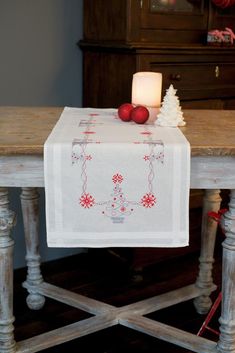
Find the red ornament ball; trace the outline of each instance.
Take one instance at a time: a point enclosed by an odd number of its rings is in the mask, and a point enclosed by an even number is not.
[[[118,115],[121,120],[126,121],[130,121],[131,119],[131,113],[133,109],[133,105],[130,103],[125,103],[121,105],[118,109]]]
[[[149,112],[147,108],[143,106],[136,106],[131,112],[131,119],[138,124],[143,124],[148,120],[149,116]]]

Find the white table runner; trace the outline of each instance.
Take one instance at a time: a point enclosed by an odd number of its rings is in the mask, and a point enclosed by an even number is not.
[[[122,122],[117,116],[117,111],[113,109],[80,109],[66,107],[45,144],[44,150],[47,237],[48,246],[55,247],[176,247],[188,245],[189,231],[188,209],[189,201],[190,165],[190,147],[187,140],[178,128],[164,128],[154,125],[138,125],[132,122]]]

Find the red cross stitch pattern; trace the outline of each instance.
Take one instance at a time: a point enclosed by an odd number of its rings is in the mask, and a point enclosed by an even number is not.
[[[146,155],[142,158],[146,161],[150,160],[150,156]]]
[[[150,193],[147,193],[142,197],[141,202],[143,206],[143,207],[148,208],[150,208],[154,206],[156,202],[156,196],[155,198],[154,194]]]
[[[120,183],[124,180],[123,179],[122,175],[117,173],[117,174],[114,175],[112,179],[113,183]]]
[[[81,196],[79,201],[81,206],[85,208],[89,208],[93,206],[95,202],[95,200],[89,193],[85,193]]]

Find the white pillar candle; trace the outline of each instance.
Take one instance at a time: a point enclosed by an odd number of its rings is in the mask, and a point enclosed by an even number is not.
[[[152,123],[155,121],[160,108],[161,102],[162,80],[162,74],[153,72],[138,72],[133,75],[132,86],[132,105],[142,105],[149,109],[150,117],[148,122]]]

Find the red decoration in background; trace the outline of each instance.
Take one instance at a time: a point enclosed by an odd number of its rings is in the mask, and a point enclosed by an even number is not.
[[[234,5],[235,4],[235,0],[212,0],[212,1],[217,7],[224,8],[230,7]]]
[[[207,43],[211,45],[232,45],[234,44],[235,36],[235,35],[232,29],[228,27],[227,27],[223,30],[217,30],[219,29],[210,30],[207,35]],[[235,3],[235,0],[234,1]]]
[[[208,217],[212,218],[214,220],[218,223],[220,223],[222,215],[228,211],[228,209],[224,208],[225,209],[221,209],[217,212],[211,211],[208,212]]]

